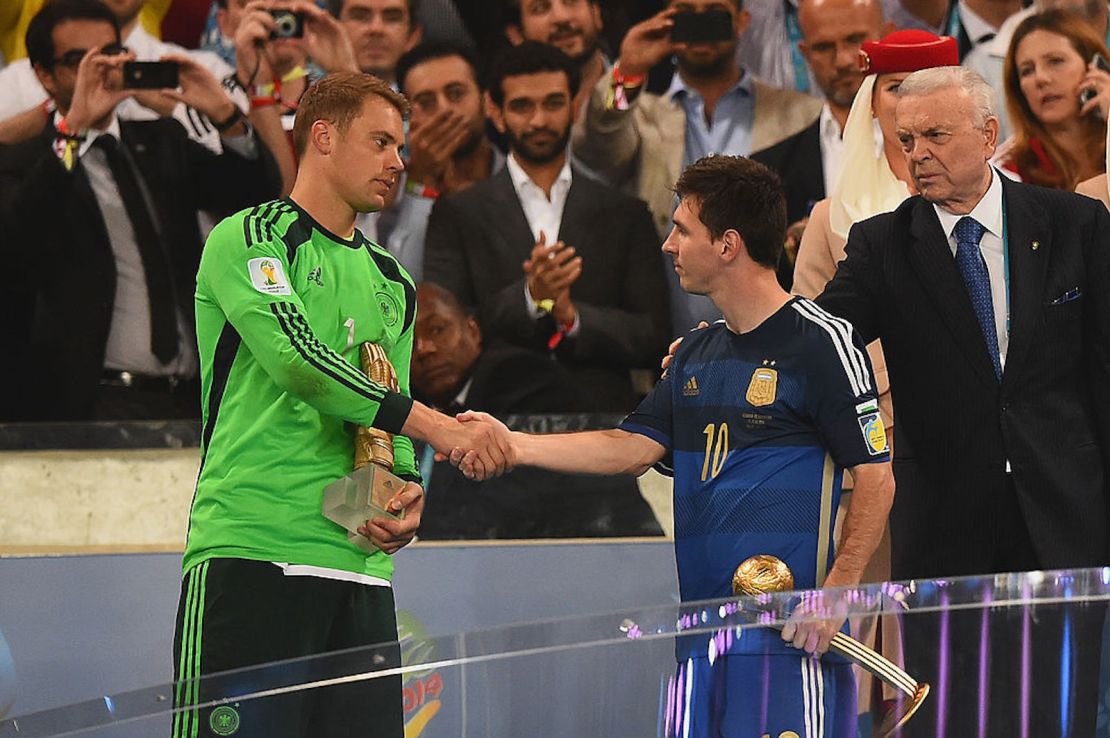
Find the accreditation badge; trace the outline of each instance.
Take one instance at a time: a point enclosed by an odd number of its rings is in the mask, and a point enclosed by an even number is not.
[[[778,374],[777,370],[769,367],[758,367],[752,374],[745,397],[751,406],[758,407],[774,404],[776,398]]]

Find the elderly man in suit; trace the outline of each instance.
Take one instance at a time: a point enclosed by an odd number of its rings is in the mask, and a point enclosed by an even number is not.
[[[669,336],[666,302],[658,298],[666,289],[658,239],[644,203],[592,180],[570,165],[567,149],[579,69],[567,55],[555,48],[534,41],[510,48],[498,59],[490,78],[489,107],[494,124],[509,142],[510,154],[500,173],[458,194],[437,200],[431,213],[425,248],[425,278],[451,290],[465,306],[476,308],[483,335],[521,345],[561,362],[569,371],[581,396],[597,411],[630,411],[636,403],[629,370],[650,367]]]
[[[845,259],[817,303],[852,322],[866,341],[882,338],[899,425],[894,464],[898,492],[891,516],[893,577],[904,579],[1105,565],[1107,561],[1107,462],[1110,455],[1110,273],[1110,217],[1099,203],[1076,195],[1010,182],[988,165],[999,136],[989,87],[974,73],[954,66],[918,71],[901,82],[896,113],[897,132],[917,192],[894,210],[857,223],[849,233]],[[989,638],[981,638],[979,613],[952,612],[946,624],[928,614],[905,618],[907,666],[916,676],[948,690],[908,726],[912,735],[1018,735],[1018,719],[1028,720],[1030,736],[1094,735],[1101,615],[1071,606],[1066,627],[1059,609],[1039,609],[1024,640],[1020,608],[992,610]],[[1031,650],[1027,679],[1036,696],[1022,717],[1023,647]]]

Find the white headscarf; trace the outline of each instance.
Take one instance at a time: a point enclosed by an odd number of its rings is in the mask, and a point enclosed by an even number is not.
[[[829,212],[830,226],[835,233],[846,239],[852,224],[878,214],[891,211],[910,195],[909,187],[893,174],[882,147],[877,151],[872,97],[878,75],[870,74],[864,80],[854,99],[843,133],[844,150],[842,169],[830,195]]]

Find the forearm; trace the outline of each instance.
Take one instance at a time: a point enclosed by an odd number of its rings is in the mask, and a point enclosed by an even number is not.
[[[280,109],[276,104],[252,109],[249,119],[259,139],[267,148],[274,158],[281,176],[281,195],[285,196],[291,191],[296,175],[296,165],[291,147],[281,121]]]
[[[33,137],[37,135],[42,131],[48,119],[41,104],[30,109],[0,122],[0,144],[15,144]]]
[[[517,463],[566,473],[623,474],[638,476],[644,473],[662,458],[665,450],[661,445],[641,435],[615,429],[610,430],[548,435],[536,435],[518,432],[511,433],[512,443],[517,453]]]
[[[858,584],[863,573],[882,537],[894,497],[894,481],[890,463],[858,465],[852,469],[855,485],[845,519],[842,540],[834,565],[823,585],[828,587],[839,586],[853,586]]]

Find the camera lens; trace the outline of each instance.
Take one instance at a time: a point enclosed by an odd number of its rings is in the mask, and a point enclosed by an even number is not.
[[[290,37],[295,34],[297,25],[296,17],[291,13],[285,13],[275,16],[275,35],[279,37]]]

